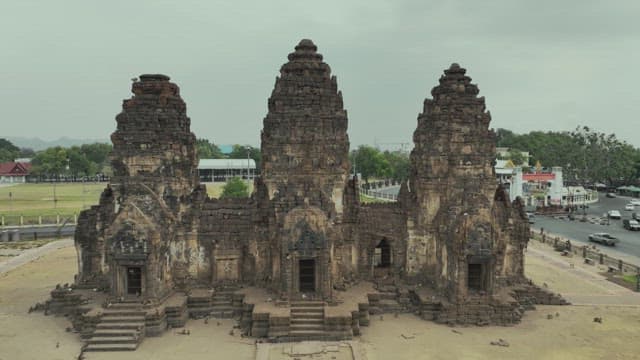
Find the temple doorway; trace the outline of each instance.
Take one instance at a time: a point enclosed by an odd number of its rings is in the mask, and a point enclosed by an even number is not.
[[[474,291],[486,291],[487,289],[486,273],[484,264],[478,263],[468,263],[468,277],[467,281],[468,289]]]
[[[391,266],[391,248],[389,243],[386,239],[382,239],[375,248],[374,253],[374,267],[379,268],[387,268]]]
[[[299,291],[304,293],[305,292],[315,292],[315,259],[304,259],[299,261]]]
[[[141,295],[142,285],[142,274],[141,267],[127,267],[127,295],[134,295],[138,296]]]

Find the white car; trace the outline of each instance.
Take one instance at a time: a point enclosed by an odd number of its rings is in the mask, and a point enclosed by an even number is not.
[[[608,217],[612,219],[620,219],[621,217],[621,215],[619,211],[615,210],[611,210],[609,211],[608,212]]]
[[[632,204],[630,203],[626,205],[625,208],[626,211],[633,211],[635,208],[636,207]]]
[[[640,206],[640,199],[632,199],[634,200],[630,200],[629,204],[636,206]]]

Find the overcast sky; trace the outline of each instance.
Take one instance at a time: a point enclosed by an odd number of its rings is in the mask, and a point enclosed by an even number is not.
[[[422,104],[451,62],[459,62],[479,87],[493,118],[491,126],[506,128],[521,133],[536,130],[572,130],[580,124],[610,133],[640,148],[640,0],[591,1],[587,0],[413,1],[391,0],[253,1],[173,1],[7,0],[0,3],[0,46],[0,136],[36,136],[47,140],[62,137],[107,139],[116,127],[114,116],[120,112],[122,100],[130,97],[130,79],[144,73],[164,73],[180,86],[195,134],[220,144],[243,143],[258,145],[268,100],[281,65],[300,39],[312,38],[337,77],[349,118],[349,134],[352,146],[361,144],[410,142]]]

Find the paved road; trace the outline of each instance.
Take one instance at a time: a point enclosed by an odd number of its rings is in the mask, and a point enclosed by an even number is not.
[[[580,243],[595,245],[606,253],[612,256],[632,256],[640,259],[640,231],[630,231],[623,228],[622,224],[622,220],[617,220],[611,219],[609,225],[604,225],[594,224],[577,220],[571,221],[565,217],[559,218],[548,216],[537,216],[536,223],[531,226],[538,229],[544,228],[546,232],[557,234],[568,238]],[[597,217],[602,217],[608,210],[619,210],[623,219],[631,217],[631,211],[624,211],[624,205],[628,202],[630,198],[620,197],[611,199],[601,196],[599,202],[590,205],[586,212],[588,218],[593,219]],[[595,232],[607,232],[619,238],[620,242],[614,247],[610,247],[588,242],[588,235]],[[637,206],[635,211],[640,213],[640,206]],[[580,219],[581,215],[575,218]],[[582,214],[581,209],[578,213]]]
[[[396,195],[398,194],[400,189],[400,185],[393,185],[395,186],[391,186],[380,189],[374,189],[373,191],[379,192],[382,193]]]
[[[64,240],[59,240],[48,243],[40,247],[26,250],[21,254],[6,261],[0,264],[0,274],[10,271],[20,266],[37,259],[55,250],[67,247],[74,246],[74,242],[73,239],[62,239]]]
[[[20,231],[20,240],[33,240],[36,236],[39,238],[48,238],[59,236],[64,237],[73,236],[75,229],[75,225],[66,225],[61,228],[55,225],[44,225],[40,226],[34,226],[12,227],[7,227],[0,229],[0,232],[9,231],[7,232],[12,232],[16,230]]]

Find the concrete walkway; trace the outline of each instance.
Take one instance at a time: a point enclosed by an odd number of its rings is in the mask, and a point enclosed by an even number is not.
[[[586,294],[582,292],[573,293],[564,291],[560,294],[574,305],[601,305],[624,306],[640,306],[640,293],[632,291],[624,287],[607,280],[604,276],[597,273],[602,270],[593,265],[586,265],[582,263],[582,258],[570,258],[560,257],[558,253],[534,246],[529,246],[526,255],[537,258],[545,262],[550,268],[554,268],[570,276],[577,278],[576,281],[585,281],[591,284],[596,291],[592,294]]]
[[[36,248],[25,250],[23,253],[4,262],[0,263],[0,274],[3,274],[25,264],[35,260],[53,251],[63,248],[74,246],[74,241],[70,238],[51,242]]]

